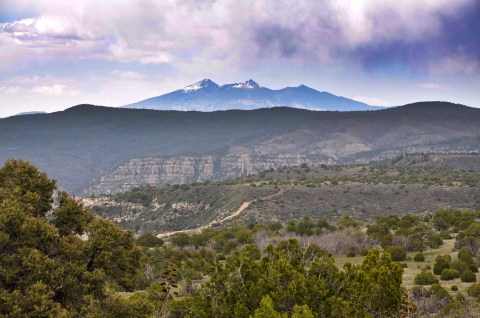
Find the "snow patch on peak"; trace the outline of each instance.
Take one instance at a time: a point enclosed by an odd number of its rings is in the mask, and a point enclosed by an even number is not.
[[[201,89],[209,87],[218,87],[218,85],[209,79],[205,79],[203,80],[190,85],[183,88],[183,90],[185,93],[189,93],[194,92]]]
[[[258,88],[260,87],[258,83],[257,83],[251,79],[249,80],[244,82],[238,83],[233,85],[232,88],[236,88],[251,89]]]

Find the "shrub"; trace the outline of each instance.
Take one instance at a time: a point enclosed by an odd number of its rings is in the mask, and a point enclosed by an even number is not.
[[[451,288],[452,291],[458,291],[458,286],[456,285],[452,285]]]
[[[430,292],[422,286],[414,286],[412,289],[412,294],[413,298],[418,299],[416,300],[422,299],[428,297],[430,297]]]
[[[468,265],[464,262],[460,260],[455,260],[450,263],[449,266],[450,269],[454,269],[458,271],[459,273],[463,273],[465,271],[469,269]]]
[[[441,313],[447,316],[448,317],[465,317],[466,311],[465,306],[459,302],[451,302],[447,304],[441,309]]]
[[[462,282],[475,282],[476,280],[476,276],[471,270],[467,269],[461,274],[461,278],[460,276]]]
[[[367,256],[368,254],[368,249],[361,249],[359,254],[362,256]]]
[[[187,234],[183,233],[179,233],[174,236],[171,237],[171,240],[172,244],[181,248],[183,248],[189,245],[190,243],[190,238]]]
[[[421,262],[425,261],[425,257],[424,254],[419,252],[420,253],[416,253],[414,257],[414,261],[417,262]]]
[[[392,260],[397,261],[404,261],[406,258],[406,252],[402,247],[396,246],[391,246],[385,249],[385,251],[391,255]]]
[[[452,262],[451,261],[451,256],[447,254],[441,254],[443,255],[438,255],[436,258],[436,262],[444,261],[448,263]]]
[[[450,299],[451,297],[446,289],[441,286],[440,284],[436,283],[437,284],[433,284],[430,288],[430,292],[432,296],[433,295],[438,299]]]
[[[430,233],[427,243],[428,246],[432,248],[438,248],[443,244],[443,240],[441,236],[435,233]]]
[[[223,248],[223,253],[225,254],[229,254],[238,247],[238,243],[231,241],[230,241],[226,243]]]
[[[434,264],[433,273],[436,275],[441,275],[441,274],[444,269],[448,269],[451,261],[451,259],[450,255],[438,255],[436,259],[436,263]]]
[[[429,271],[423,271],[419,273],[418,273],[416,277],[415,278],[415,284],[418,285],[430,285],[438,283],[440,281]]]
[[[474,264],[468,264],[468,267],[472,272],[477,273],[478,271],[478,267]]]
[[[271,231],[280,231],[278,230],[282,229],[282,224],[279,222],[273,222],[268,225],[268,229]]]
[[[470,249],[466,247],[463,247],[459,250],[458,255],[458,259],[466,263],[467,264],[473,264],[473,258],[472,253]]]
[[[460,276],[458,271],[453,269],[444,269],[441,274],[441,279],[444,280],[452,280]]]
[[[356,252],[354,248],[353,247],[349,249],[346,254],[348,258],[349,257],[354,257],[356,256]]]
[[[449,264],[442,261],[443,262],[435,263],[433,269],[433,273],[436,275],[441,275],[442,271],[449,268]]]
[[[141,246],[148,247],[159,247],[163,245],[164,243],[164,241],[160,238],[157,237],[153,234],[149,232],[146,232],[137,239],[137,244]]]
[[[439,233],[441,234],[439,235],[443,238],[441,239],[452,239],[452,238],[451,234],[447,231],[443,231]]]
[[[455,301],[462,303],[464,303],[466,300],[464,295],[460,292],[458,292],[455,297]],[[457,288],[458,290],[458,287]]]
[[[467,290],[468,295],[474,297],[480,297],[480,284],[476,283],[475,283],[471,285]]]
[[[237,239],[238,243],[243,244],[248,244],[253,242],[253,238],[252,233],[251,231],[245,228],[239,228],[234,234],[235,238]]]

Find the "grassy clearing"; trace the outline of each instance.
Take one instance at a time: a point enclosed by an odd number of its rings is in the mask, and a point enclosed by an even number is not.
[[[429,249],[424,252],[425,260],[424,262],[416,262],[412,260],[416,252],[407,253],[407,260],[400,263],[406,263],[408,267],[404,268],[403,279],[403,286],[408,289],[415,287],[414,280],[417,274],[421,272],[425,267],[429,266],[433,269],[436,257],[441,254],[450,254],[453,260],[457,259],[457,251],[454,251],[454,247],[455,239],[450,240],[444,240],[444,244],[438,249]],[[453,296],[460,292],[467,296],[466,291],[472,283],[461,282],[460,277],[453,280],[447,281],[440,280],[440,277],[436,276],[440,281],[440,284]],[[335,262],[338,267],[341,268],[347,263],[355,264],[356,265],[361,264],[365,257],[361,256],[350,257],[342,256],[335,256]],[[458,286],[458,291],[452,291],[451,288],[452,284]],[[477,282],[480,281],[480,277],[479,273],[476,273],[477,278]]]
[[[362,263],[365,257],[363,256],[348,257],[346,256],[334,256],[335,260],[335,263],[338,268],[343,268],[343,267],[346,263],[350,263],[354,265],[358,265]]]

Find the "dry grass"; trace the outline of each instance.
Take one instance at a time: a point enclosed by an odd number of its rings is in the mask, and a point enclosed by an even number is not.
[[[424,252],[425,258],[425,262],[414,262],[413,257],[416,253],[408,253],[408,255],[412,260],[404,262],[409,266],[404,269],[403,281],[403,285],[407,288],[411,288],[415,286],[414,281],[415,277],[421,270],[421,269],[428,265],[433,269],[435,262],[436,257],[441,254],[446,254],[451,255],[452,259],[453,260],[457,259],[457,251],[454,251],[454,247],[455,239],[449,240],[444,240],[444,244],[438,249],[430,249]],[[454,296],[455,294],[460,292],[466,295],[466,291],[472,283],[461,282],[460,278],[455,278],[457,279],[446,281],[440,280],[440,284]],[[451,288],[452,284],[458,286],[458,291],[452,291]],[[480,277],[479,273],[476,273],[477,281],[480,281]]]
[[[421,272],[422,269],[429,265],[433,269],[436,257],[441,254],[450,254],[453,260],[457,258],[457,253],[454,249],[455,239],[444,240],[444,244],[438,249],[429,249],[424,252],[425,260],[424,262],[416,262],[412,259],[417,252],[407,253],[407,261],[401,263],[406,263],[408,267],[404,268],[403,281],[403,286],[408,289],[415,287],[414,280],[417,274]],[[466,295],[466,291],[472,283],[461,282],[460,278],[448,281],[440,280],[440,284],[453,296],[460,292]],[[344,256],[335,257],[335,262],[338,267],[341,268],[347,263],[355,264],[356,265],[361,264],[364,258],[363,256],[348,257]],[[452,291],[451,288],[452,284],[458,286],[458,291]],[[480,277],[479,273],[476,273],[477,278],[477,282],[480,281]],[[438,275],[437,278],[441,279]]]
[[[346,256],[335,256],[335,263],[338,268],[343,268],[343,267],[346,263],[350,263],[354,265],[358,265],[362,263],[365,257],[363,256],[348,257]]]

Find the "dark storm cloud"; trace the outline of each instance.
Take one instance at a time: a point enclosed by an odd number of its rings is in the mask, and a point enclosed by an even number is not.
[[[299,35],[295,30],[290,30],[278,25],[266,24],[257,27],[254,34],[254,40],[260,49],[259,53],[268,56],[273,52],[277,52],[281,57],[288,58],[294,56],[297,52],[297,48],[301,41],[302,40]]]
[[[415,40],[408,39],[408,33],[402,38],[392,38],[392,40],[386,39],[377,43],[367,43],[353,50],[345,50],[341,47],[338,52],[341,55],[345,55],[352,59],[356,59],[366,68],[370,70],[375,69],[383,69],[390,66],[404,66],[416,71],[428,71],[433,61],[439,61],[441,64],[442,59],[455,58],[466,59],[473,63],[480,62],[480,3],[475,3],[465,7],[457,14],[453,16],[446,16],[440,15],[439,20],[440,26],[438,32],[429,35]],[[388,23],[388,18],[393,16],[388,14],[376,20],[374,24],[379,27]]]
[[[375,7],[362,6],[356,10],[347,6],[337,6],[328,1],[320,1],[308,6],[292,9],[291,15],[284,6],[270,6],[269,18],[256,22],[252,29],[252,46],[245,50],[250,55],[253,50],[260,59],[274,56],[286,59],[298,59],[319,65],[333,63],[348,65],[356,64],[368,70],[401,69],[417,72],[429,72],[435,63],[440,64],[445,60],[455,61],[458,71],[465,69],[471,70],[480,60],[480,1],[462,1],[450,4],[441,2],[429,5],[418,2],[407,8],[389,1],[381,2]],[[470,66],[461,67],[462,63]]]
[[[446,52],[447,53],[453,53],[460,52],[477,60],[478,62],[480,59],[480,1],[477,1],[472,4],[462,9],[459,15],[451,17],[447,16],[442,18],[442,31],[439,36],[437,48]]]

